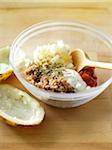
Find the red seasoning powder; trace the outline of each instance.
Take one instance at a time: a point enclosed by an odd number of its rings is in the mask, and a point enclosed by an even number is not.
[[[92,87],[96,87],[97,85],[97,78],[95,74],[95,67],[91,67],[87,66],[85,67],[80,71],[79,72],[79,73],[82,78],[86,83],[88,86]]]

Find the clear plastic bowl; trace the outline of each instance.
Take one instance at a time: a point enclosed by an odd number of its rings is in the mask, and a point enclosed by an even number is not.
[[[25,80],[23,75],[20,71],[24,71],[24,63],[22,63],[25,58],[32,58],[33,56],[33,50],[39,45],[44,45],[50,43],[55,42],[58,40],[62,40],[66,43],[70,45],[71,49],[78,48],[80,48],[84,50],[88,54],[91,59],[99,61],[110,62],[112,63],[112,39],[107,35],[90,25],[86,23],[74,22],[65,22],[51,21],[47,21],[49,22],[44,22],[37,24],[34,25],[25,30],[21,33],[17,37],[12,44],[11,48],[10,57],[10,63],[13,68],[14,72],[18,79],[24,86],[29,92],[42,101],[50,105],[58,107],[75,107],[83,104],[91,100],[97,96],[105,90],[112,82],[112,70],[100,69],[96,69],[96,73],[98,78],[98,86],[94,88],[89,89],[82,92],[69,94],[67,93],[58,93],[44,90],[36,87],[32,85]]]

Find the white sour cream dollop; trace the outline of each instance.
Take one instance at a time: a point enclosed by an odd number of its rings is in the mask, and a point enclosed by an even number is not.
[[[87,85],[83,80],[79,74],[79,73],[74,70],[70,69],[65,69],[65,71],[63,71],[63,73],[65,80],[75,89],[75,93],[77,91],[82,91],[86,89],[87,87]]]

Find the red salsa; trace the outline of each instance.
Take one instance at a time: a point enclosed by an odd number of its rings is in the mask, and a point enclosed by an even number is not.
[[[79,73],[82,78],[86,83],[88,86],[92,87],[96,87],[97,85],[97,78],[95,74],[95,67],[91,67],[87,66],[85,67],[80,71],[79,72]]]

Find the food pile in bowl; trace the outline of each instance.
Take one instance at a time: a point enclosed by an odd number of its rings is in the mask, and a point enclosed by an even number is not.
[[[70,55],[70,50],[71,52],[70,46],[66,44],[61,40],[51,44],[39,46],[33,51],[33,59],[27,59],[26,64],[25,63],[26,68],[24,72],[24,76],[27,81],[32,84],[39,88],[46,89],[44,90],[49,90],[54,92],[58,92],[73,93],[78,92],[97,86],[97,78],[94,71],[96,69],[93,67],[85,67],[81,70],[78,72],[76,71],[72,61],[73,61]]]
[[[91,60],[99,62],[104,61],[105,54],[106,56],[105,62],[111,62],[111,56],[112,40],[106,35],[100,31],[86,24],[77,22],[68,22],[50,21],[47,22],[40,23],[32,26],[23,31],[13,42],[11,48],[10,59],[10,63],[12,67],[14,72],[18,79],[30,93],[40,100],[48,104],[53,106],[66,108],[69,107],[74,107],[79,106],[93,99],[106,89],[110,85],[112,80],[111,75],[111,71],[106,71],[104,70],[100,71],[100,69],[95,70],[94,65],[88,61],[83,65],[79,65],[78,69],[76,66],[78,66],[73,56],[71,52],[76,48],[80,48],[80,50],[84,51],[84,54],[87,54]],[[104,77],[102,72],[107,72]]]

